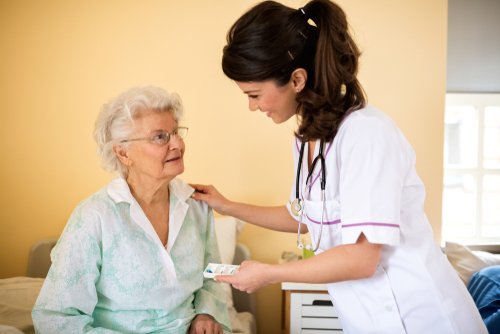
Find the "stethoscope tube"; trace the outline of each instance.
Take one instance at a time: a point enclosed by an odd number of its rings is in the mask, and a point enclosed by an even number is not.
[[[296,183],[296,198],[299,202],[300,204],[300,195],[299,191],[300,187],[300,176],[302,168],[303,155],[305,146],[305,142],[302,142],[299,155],[297,170]]]
[[[325,141],[321,140],[318,154],[313,160],[306,179],[306,187],[312,174],[319,158],[321,166],[321,178],[320,182],[322,206],[320,230],[319,234],[318,239],[314,248],[312,251],[315,252],[319,249],[319,245],[320,245],[323,227],[325,206],[325,198],[326,176],[325,160],[323,154],[324,142]],[[297,245],[299,249],[302,249],[304,246],[300,239],[301,239],[301,235],[300,228],[302,223],[303,217],[303,209],[302,204],[303,200],[300,199],[300,176],[302,165],[305,142],[302,142],[301,145],[298,162],[296,182],[296,198],[292,204],[292,212],[295,214],[300,214],[300,219],[298,224],[297,239]],[[294,205],[297,206],[294,212]]]

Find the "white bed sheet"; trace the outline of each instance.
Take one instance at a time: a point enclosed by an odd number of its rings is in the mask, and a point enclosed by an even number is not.
[[[0,333],[15,333],[14,328],[26,334],[34,333],[31,315],[31,311],[43,282],[44,278],[16,277],[0,280]]]

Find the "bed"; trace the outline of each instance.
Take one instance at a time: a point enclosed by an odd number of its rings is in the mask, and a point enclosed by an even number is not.
[[[31,311],[50,266],[50,252],[57,240],[56,238],[48,238],[40,241],[33,245],[30,251],[26,276],[0,279],[0,334],[30,334],[34,332],[31,316]],[[247,294],[234,289],[224,283],[224,287],[228,302],[228,310],[234,333],[256,334],[256,312],[255,295]],[[216,230],[221,256],[221,262],[238,264],[251,256],[247,247],[243,244],[237,242],[237,238],[244,224],[231,217],[217,217],[216,222]]]

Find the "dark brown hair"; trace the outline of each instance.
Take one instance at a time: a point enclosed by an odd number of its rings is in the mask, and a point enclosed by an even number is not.
[[[298,10],[283,5],[274,1],[263,1],[249,10],[234,23],[227,35],[227,44],[223,50],[222,67],[225,74],[233,80],[243,82],[273,80],[281,87],[290,81],[292,72],[298,68],[303,68],[309,73],[305,88],[297,95],[299,124],[296,135],[304,141],[318,139],[328,141],[333,139],[343,118],[351,111],[364,107],[366,103],[363,90],[357,78],[359,50],[351,36],[345,13],[339,6],[328,0],[312,0],[305,6]]]

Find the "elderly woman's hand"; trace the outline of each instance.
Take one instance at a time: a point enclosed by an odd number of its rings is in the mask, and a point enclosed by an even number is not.
[[[192,198],[198,200],[205,202],[216,211],[221,214],[227,214],[225,209],[231,202],[223,196],[214,186],[210,185],[190,184],[196,191],[193,193]]]
[[[207,314],[198,314],[193,320],[190,327],[189,334],[223,334],[223,330],[221,325],[211,316]]]

